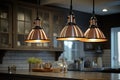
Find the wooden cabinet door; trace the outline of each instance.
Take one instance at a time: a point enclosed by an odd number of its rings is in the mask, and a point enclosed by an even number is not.
[[[27,7],[23,6],[16,5],[18,6],[14,7],[14,15],[15,13],[14,18],[14,36],[13,34],[14,38],[14,48],[22,48],[20,49],[24,48],[28,48],[32,45],[27,43],[25,41],[27,35],[31,29],[32,27],[32,12],[33,12],[32,8]]]
[[[11,27],[12,25],[11,22],[12,24],[11,20],[12,22],[11,13],[11,6],[6,4],[7,5],[3,4],[0,3],[0,48],[11,48],[12,46],[12,39],[11,41],[12,37],[12,27]]]

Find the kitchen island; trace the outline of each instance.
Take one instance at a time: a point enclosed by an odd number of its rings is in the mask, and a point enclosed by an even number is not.
[[[30,72],[26,70],[17,70],[16,72],[12,73],[8,73],[8,71],[0,71],[0,80],[119,80],[120,78],[119,79],[120,74],[116,73],[111,73],[95,72],[88,72],[72,71],[68,71],[67,73],[63,73],[47,72]]]

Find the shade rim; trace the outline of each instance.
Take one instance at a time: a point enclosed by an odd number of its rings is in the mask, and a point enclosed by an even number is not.
[[[32,40],[25,40],[25,42],[30,43],[43,43],[50,42],[50,39],[44,39],[36,40],[30,39]]]
[[[84,38],[82,37],[56,37],[57,40],[63,41],[70,40],[68,41],[76,40],[80,41],[80,40]]]
[[[109,40],[105,38],[104,38],[84,38],[79,41],[84,42],[105,42]]]

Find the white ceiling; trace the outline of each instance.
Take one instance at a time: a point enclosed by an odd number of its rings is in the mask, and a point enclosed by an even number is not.
[[[111,14],[120,13],[120,0],[95,0],[95,13],[99,15],[106,15]],[[93,5],[92,7],[93,3],[92,5],[93,1],[92,3],[93,0],[75,0],[71,1],[73,2],[72,6],[73,4],[73,10],[82,11],[83,12],[92,13],[92,9]],[[61,7],[70,9],[69,8],[70,4],[70,0],[41,0],[41,5],[49,5]],[[103,7],[104,8],[107,8],[108,10],[108,12],[102,12]]]

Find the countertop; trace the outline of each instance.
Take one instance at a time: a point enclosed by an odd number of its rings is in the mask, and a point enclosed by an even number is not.
[[[8,73],[8,71],[0,71],[0,76],[1,74],[6,75],[6,74],[9,75],[17,75],[21,76],[34,77],[41,77],[46,78],[50,79],[48,78],[52,79],[56,79],[65,80],[65,79],[70,80],[119,80],[120,74],[116,73],[109,73],[95,72],[87,72],[73,71],[69,71],[66,73],[62,73],[61,71],[61,73],[47,72],[30,72],[26,70],[18,70],[14,73]]]

